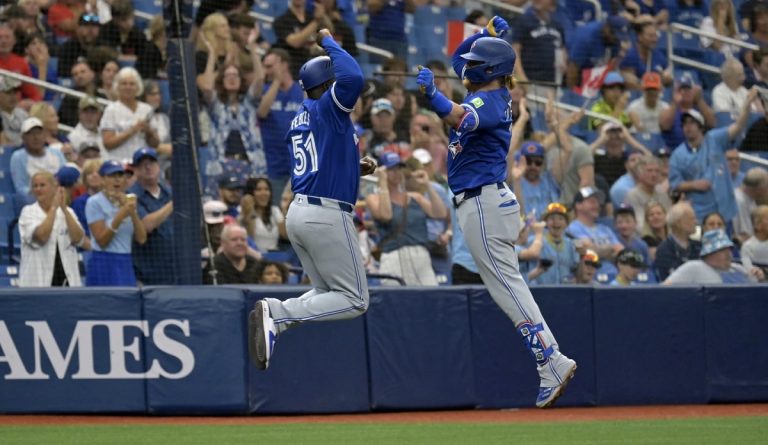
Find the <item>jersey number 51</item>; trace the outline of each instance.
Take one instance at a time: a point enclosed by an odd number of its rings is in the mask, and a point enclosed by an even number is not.
[[[316,172],[318,169],[317,151],[314,139],[313,133],[309,132],[306,140],[302,141],[302,134],[298,134],[291,137],[293,151],[293,155],[296,160],[293,171],[296,176],[301,176],[307,171],[308,163],[310,168],[310,172]]]

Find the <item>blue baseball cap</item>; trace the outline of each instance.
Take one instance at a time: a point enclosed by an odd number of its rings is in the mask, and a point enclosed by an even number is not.
[[[690,88],[697,84],[696,83],[691,74],[687,72],[683,72],[676,80],[676,84],[678,88],[686,87]]]
[[[520,149],[520,153],[524,156],[528,157],[532,156],[541,157],[545,157],[545,150],[542,145],[534,141],[527,141],[522,144]]]
[[[147,157],[157,161],[158,159],[157,151],[155,149],[148,147],[144,147],[134,152],[132,160],[132,165],[137,166],[143,158]]]
[[[74,185],[78,180],[80,176],[81,172],[77,168],[70,165],[64,165],[56,172],[55,176],[58,181],[60,186],[64,187],[68,187]]]
[[[229,189],[242,189],[246,187],[239,177],[233,175],[225,174],[220,176],[217,182],[220,188]]]
[[[404,164],[401,160],[400,156],[396,153],[392,152],[386,152],[381,156],[379,164],[387,168],[391,168],[397,166],[404,166]]]
[[[605,76],[602,86],[623,85],[625,84],[625,80],[620,73],[615,71],[611,71]]]
[[[700,253],[701,257],[711,254],[724,249],[733,247],[734,243],[729,239],[726,233],[723,229],[716,229],[704,233],[701,238],[702,247]]]
[[[99,174],[103,177],[111,175],[118,172],[125,173],[125,169],[122,163],[112,160],[108,160],[103,163],[99,170]]]
[[[630,23],[627,19],[622,16],[618,15],[614,15],[607,18],[607,23],[611,30],[613,35],[620,41],[626,41],[631,39],[630,29],[629,27]]]
[[[618,216],[620,214],[629,214],[633,216],[634,217],[636,216],[635,211],[635,209],[630,205],[626,203],[621,203],[615,208],[614,212],[614,216]]]

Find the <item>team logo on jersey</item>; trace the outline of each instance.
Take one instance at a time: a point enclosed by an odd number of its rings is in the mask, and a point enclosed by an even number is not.
[[[484,101],[481,98],[477,97],[475,98],[473,98],[470,102],[476,107],[474,108],[479,108],[483,106],[484,105]]]
[[[459,140],[450,143],[448,147],[449,151],[452,153],[453,157],[455,157],[461,152],[463,148]]]

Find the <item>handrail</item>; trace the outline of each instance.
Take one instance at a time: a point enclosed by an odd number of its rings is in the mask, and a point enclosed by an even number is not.
[[[139,18],[150,21],[154,18],[155,15],[148,13],[143,11],[135,10],[134,15]]]
[[[599,1],[597,0],[583,0],[585,1],[592,4],[595,9],[595,15],[594,20],[602,20],[602,7]]]
[[[752,155],[746,153],[740,152],[739,153],[739,157],[744,160],[758,164],[768,167],[768,160]]]
[[[601,120],[618,124],[623,126],[622,122],[612,116],[600,113],[598,113],[568,104],[561,102],[554,102],[555,107],[572,112],[583,111],[586,116]],[[545,104],[549,101],[547,98],[533,94],[527,94],[526,98],[532,101]]]
[[[380,56],[389,59],[393,59],[395,55],[391,52],[365,43],[360,42],[356,42],[357,49],[362,51]],[[275,19],[274,17],[253,11],[249,11],[249,15],[250,15],[258,20],[263,22],[272,24]]]
[[[725,43],[747,49],[754,50],[758,50],[759,46],[739,40],[706,31],[679,23],[672,23],[670,26],[671,30],[676,31],[686,32],[722,42]]]
[[[507,4],[494,0],[475,0],[481,3],[491,6],[503,9],[510,11],[520,15],[524,14],[525,9],[520,7],[514,6]]]
[[[703,71],[707,71],[716,74],[720,75],[720,68],[713,65],[705,64],[689,58],[678,56],[673,54],[669,57],[669,61],[674,65],[676,63],[693,67]]]
[[[25,83],[28,83],[67,95],[82,98],[88,96],[86,93],[45,81],[44,81],[0,68],[0,75],[18,80]],[[105,106],[111,104],[112,101],[102,98],[96,97],[97,102]]]

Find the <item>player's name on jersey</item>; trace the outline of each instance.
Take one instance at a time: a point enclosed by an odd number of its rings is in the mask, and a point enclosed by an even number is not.
[[[309,126],[309,113],[305,111],[299,114],[292,120],[290,129],[293,129],[299,126],[304,125]]]

